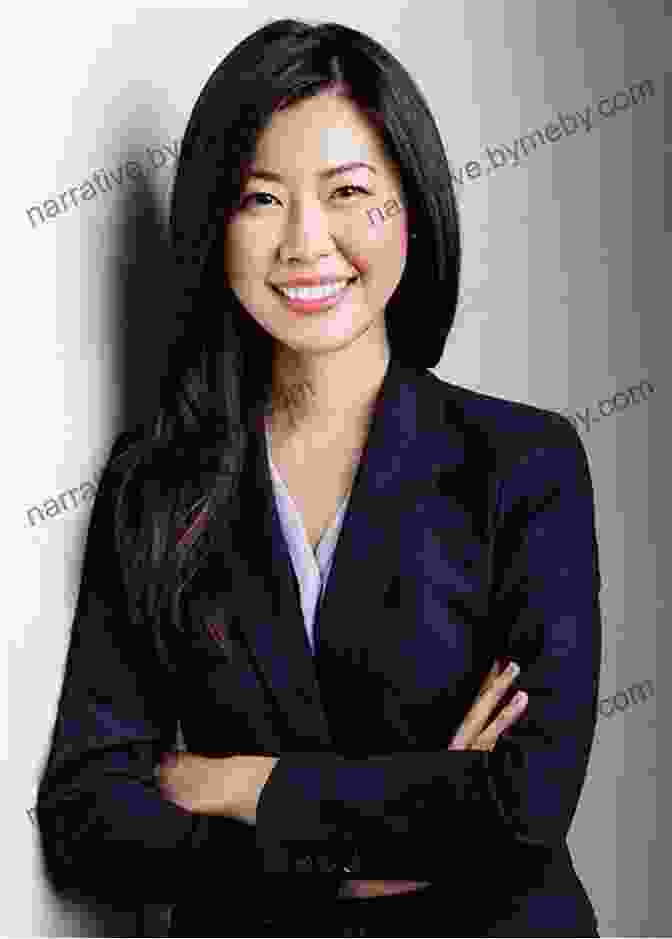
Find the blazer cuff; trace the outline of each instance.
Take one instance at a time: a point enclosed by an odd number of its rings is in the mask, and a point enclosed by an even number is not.
[[[502,829],[488,788],[486,754],[479,751],[442,751],[434,752],[404,752],[365,759],[347,759],[332,753],[282,753],[262,790],[257,808],[256,833],[264,871],[273,872],[317,871],[341,877],[419,878],[421,873],[439,875],[445,866],[446,846],[442,838],[446,825],[459,829],[459,817],[479,815],[479,826],[489,833],[490,844]]]
[[[256,815],[256,837],[264,872],[320,872],[334,875],[333,893],[335,897],[342,878],[350,875],[350,845],[348,834],[340,829],[337,815],[334,811],[334,763],[343,759],[334,753],[282,753],[276,763],[260,794]]]

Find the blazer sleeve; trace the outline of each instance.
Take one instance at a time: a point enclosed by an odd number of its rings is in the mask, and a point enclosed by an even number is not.
[[[516,868],[530,870],[530,860],[542,864],[566,839],[584,782],[596,724],[601,653],[600,581],[592,483],[585,450],[576,430],[565,417],[547,412],[545,430],[508,462],[508,469],[499,473],[492,554],[490,620],[493,630],[493,658],[501,648],[522,667],[514,685],[528,692],[527,712],[499,739],[493,751],[405,752],[354,760],[327,753],[282,753],[261,793],[257,814],[257,836],[268,870],[293,870],[298,858],[305,868],[380,878],[428,879],[447,873],[446,858],[458,856],[465,870],[482,869],[485,857],[495,879]]]
[[[164,753],[175,747],[177,723],[175,693],[169,689],[152,652],[148,631],[132,628],[113,533],[114,500],[121,476],[115,459],[124,449],[131,436],[123,433],[116,440],[96,494],[88,533],[81,581],[49,756],[39,784],[36,811],[46,869],[56,890],[73,889],[107,902],[172,903],[193,891],[202,892],[216,874],[220,893],[227,860],[240,873],[257,852],[251,827],[235,819],[191,813],[164,798],[152,773]]]

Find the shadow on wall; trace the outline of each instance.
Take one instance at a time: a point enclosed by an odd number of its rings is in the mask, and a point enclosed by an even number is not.
[[[107,275],[104,287],[113,321],[107,334],[113,337],[113,373],[119,392],[119,426],[111,429],[110,444],[119,432],[145,422],[157,410],[161,377],[166,373],[171,348],[181,333],[173,307],[175,294],[167,226],[159,198],[144,176],[138,176],[135,187],[124,189],[116,205],[116,210],[106,221],[112,236],[102,242],[111,245],[112,256],[104,259],[102,266]],[[124,910],[101,903],[76,891],[55,891],[43,862],[43,876],[52,893],[52,914],[56,923],[67,922],[70,936],[134,936],[166,934],[165,916],[168,910],[155,906]],[[80,545],[76,546],[81,560],[84,551],[87,525],[83,527]],[[132,151],[127,159],[139,159]],[[49,754],[51,739],[45,752]]]
[[[170,349],[180,337],[181,331],[173,306],[176,294],[167,223],[156,195],[144,176],[140,176],[135,189],[126,189],[119,209],[121,223],[116,226],[115,256],[109,268],[111,307],[115,312],[115,322],[118,326],[116,372],[120,386],[121,426],[117,430],[129,429],[148,419],[158,409],[160,380],[167,370]],[[140,159],[140,153],[130,155],[129,159]]]

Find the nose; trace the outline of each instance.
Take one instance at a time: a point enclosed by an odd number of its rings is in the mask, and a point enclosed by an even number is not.
[[[280,252],[282,262],[297,261],[309,263],[320,257],[330,255],[334,248],[334,243],[331,235],[329,218],[319,205],[304,206],[294,211],[288,220],[281,239]]]

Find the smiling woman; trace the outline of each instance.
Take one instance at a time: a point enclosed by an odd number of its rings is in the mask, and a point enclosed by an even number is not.
[[[451,173],[438,129],[425,100],[403,66],[376,41],[346,26],[281,20],[264,26],[230,52],[205,83],[187,123],[172,194],[170,228],[184,328],[155,420],[117,439],[96,495],[52,750],[39,788],[37,810],[48,865],[57,883],[123,903],[170,903],[174,908],[171,935],[597,935],[593,910],[572,865],[565,841],[583,783],[595,723],[600,654],[599,582],[591,485],[585,452],[570,422],[555,413],[475,393],[430,374],[439,361],[457,309],[460,266],[460,233]],[[509,699],[515,679],[525,683],[521,701]],[[173,753],[179,721],[186,749]],[[385,224],[371,224],[383,206]]]
[[[384,233],[368,225],[366,209],[391,197],[402,198],[399,172],[370,125],[339,86],[275,114],[257,142],[255,164],[245,176],[243,202],[226,229],[225,264],[230,284],[240,301],[284,346],[305,345],[314,336],[327,348],[344,342],[374,319],[379,345],[384,334],[384,308],[401,280],[405,258],[399,226]],[[277,288],[310,287],[346,282],[346,288],[337,294],[338,309],[326,321],[321,318],[289,317],[267,291],[268,280]],[[296,139],[302,140],[300,161],[296,152]],[[354,154],[368,157],[368,161],[348,159]],[[259,192],[259,180],[263,181],[267,191]],[[270,201],[262,205],[257,200],[261,195]],[[263,167],[276,166],[275,172]]]

